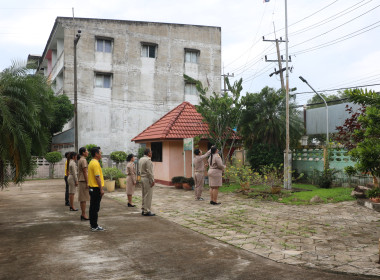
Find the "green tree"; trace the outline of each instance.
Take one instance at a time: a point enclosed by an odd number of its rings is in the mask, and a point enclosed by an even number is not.
[[[355,132],[361,140],[356,146],[355,148],[350,151],[350,155],[357,161],[356,168],[362,172],[369,172],[374,178],[374,183],[378,188],[378,182],[377,177],[380,177],[380,101],[379,94],[374,92],[360,89],[346,91],[350,95],[350,100],[356,103],[367,105],[365,113],[358,116],[358,121],[361,125],[361,129],[355,130]]]
[[[225,162],[231,150],[237,143],[237,139],[235,131],[233,129],[237,128],[237,127],[241,113],[240,93],[242,89],[242,78],[231,85],[227,77],[225,80],[226,84],[230,93],[226,92],[220,94],[213,92],[209,98],[207,95],[208,87],[204,88],[201,82],[186,75],[184,75],[185,80],[195,84],[200,96],[200,104],[196,107],[197,111],[201,114],[204,120],[208,124],[209,130],[209,135],[207,135],[209,141],[218,147],[222,152],[229,148],[229,152],[226,154],[223,153],[223,162]]]
[[[50,152],[45,155],[45,159],[51,164],[51,169],[52,171],[50,175],[50,178],[54,178],[54,168],[56,163],[61,161],[62,160],[62,156],[60,152],[54,151],[55,152]]]
[[[322,93],[319,94],[323,96],[328,103],[329,101],[328,106],[339,104],[346,102],[348,102],[344,99],[348,99],[349,95],[345,92],[341,92],[339,91],[337,95],[331,94],[333,95],[326,95]],[[315,94],[312,98],[307,101],[308,104],[322,103],[317,105],[312,105],[308,106],[309,109],[323,107],[325,107],[324,101],[322,99],[319,95]],[[340,100],[338,101],[333,101],[335,100]]]
[[[4,187],[10,179],[19,184],[28,175],[33,171],[32,155],[41,156],[45,153],[49,145],[50,139],[50,128],[53,117],[53,107],[52,105],[53,93],[45,78],[40,75],[28,75],[28,68],[18,63],[14,63],[11,67],[4,69],[0,74],[0,177],[0,186]]]
[[[286,113],[285,92],[281,89],[277,91],[272,88],[266,87],[262,89],[260,93],[247,93],[247,95],[242,98],[242,103],[245,107],[242,111],[242,115],[240,121],[239,130],[242,136],[246,147],[249,148],[256,144],[261,143],[280,148],[285,150],[286,138]],[[289,123],[289,131],[291,138],[291,146],[296,146],[304,131],[301,119],[295,105],[294,100],[290,100]]]
[[[63,128],[63,127],[74,115],[74,109],[72,104],[68,97],[65,95],[60,95],[58,96],[54,96],[53,100],[54,116],[53,121],[51,125],[50,132],[53,136],[54,133],[61,132]]]
[[[111,160],[115,161],[116,163],[116,168],[118,168],[120,162],[121,163],[125,161],[126,161],[127,155],[124,151],[113,151],[115,152],[111,152],[110,156]]]

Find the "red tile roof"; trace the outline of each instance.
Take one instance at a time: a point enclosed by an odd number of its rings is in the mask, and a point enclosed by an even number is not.
[[[169,112],[138,135],[131,140],[137,142],[149,140],[164,140],[190,138],[203,134],[208,134],[208,124],[202,121],[202,116],[196,110],[195,106],[188,102],[183,102],[175,108]]]

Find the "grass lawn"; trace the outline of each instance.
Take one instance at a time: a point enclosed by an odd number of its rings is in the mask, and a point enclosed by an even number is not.
[[[310,204],[310,199],[317,195],[326,203],[333,203],[338,202],[355,200],[355,198],[351,197],[352,188],[339,187],[328,189],[324,189],[308,184],[293,184],[293,188],[306,190],[305,191],[293,192],[283,190],[281,194],[278,195],[274,194],[270,194],[268,187],[264,186],[256,186],[252,187],[252,192],[248,194],[248,197],[255,198],[260,198],[264,200],[268,200],[286,204],[299,205],[305,205]],[[219,188],[219,191],[223,193],[235,192],[241,189],[239,185],[232,184],[230,185],[225,185]],[[260,195],[264,192],[268,193],[265,195]]]

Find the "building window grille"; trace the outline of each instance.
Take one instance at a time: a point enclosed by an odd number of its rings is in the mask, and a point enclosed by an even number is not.
[[[111,88],[112,80],[112,76],[111,74],[97,73],[95,79],[95,87],[100,88]]]
[[[141,55],[143,57],[156,58],[157,50],[157,45],[151,44],[142,44]]]
[[[96,39],[96,51],[99,52],[111,53],[112,51],[112,40],[106,39]]]

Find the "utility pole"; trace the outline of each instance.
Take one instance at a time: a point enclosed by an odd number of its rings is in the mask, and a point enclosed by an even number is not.
[[[280,74],[281,84],[281,88],[285,90],[285,86],[283,73],[286,69],[287,68],[282,68],[282,62],[284,62],[286,61],[282,59],[284,58],[280,55],[279,42],[287,42],[283,40],[282,41],[282,37],[280,37],[280,40],[276,39],[275,40],[271,40],[265,39],[264,35],[263,37],[263,41],[270,42],[274,42],[276,43],[277,55],[277,60],[268,60],[266,55],[265,57],[265,61],[268,62],[278,62],[279,68],[279,69],[277,72],[276,70],[268,76],[270,76],[270,77],[274,74]],[[291,62],[291,58],[290,56],[290,60]]]
[[[78,105],[77,96],[77,45],[79,41],[80,37],[81,30],[78,30],[76,35],[74,39],[74,121],[75,139],[74,148],[77,153],[78,149],[78,118],[77,109]]]
[[[292,168],[292,155],[290,150],[289,123],[289,71],[288,64],[289,60],[288,53],[288,29],[287,6],[287,0],[285,0],[285,27],[286,61],[286,147],[285,154],[284,177],[284,188],[290,190],[292,189],[292,178],[291,174]]]
[[[230,74],[229,73],[225,74],[220,75],[223,77],[224,87],[223,92],[227,92],[226,85],[226,83],[225,78],[228,77],[234,77],[234,73]]]

